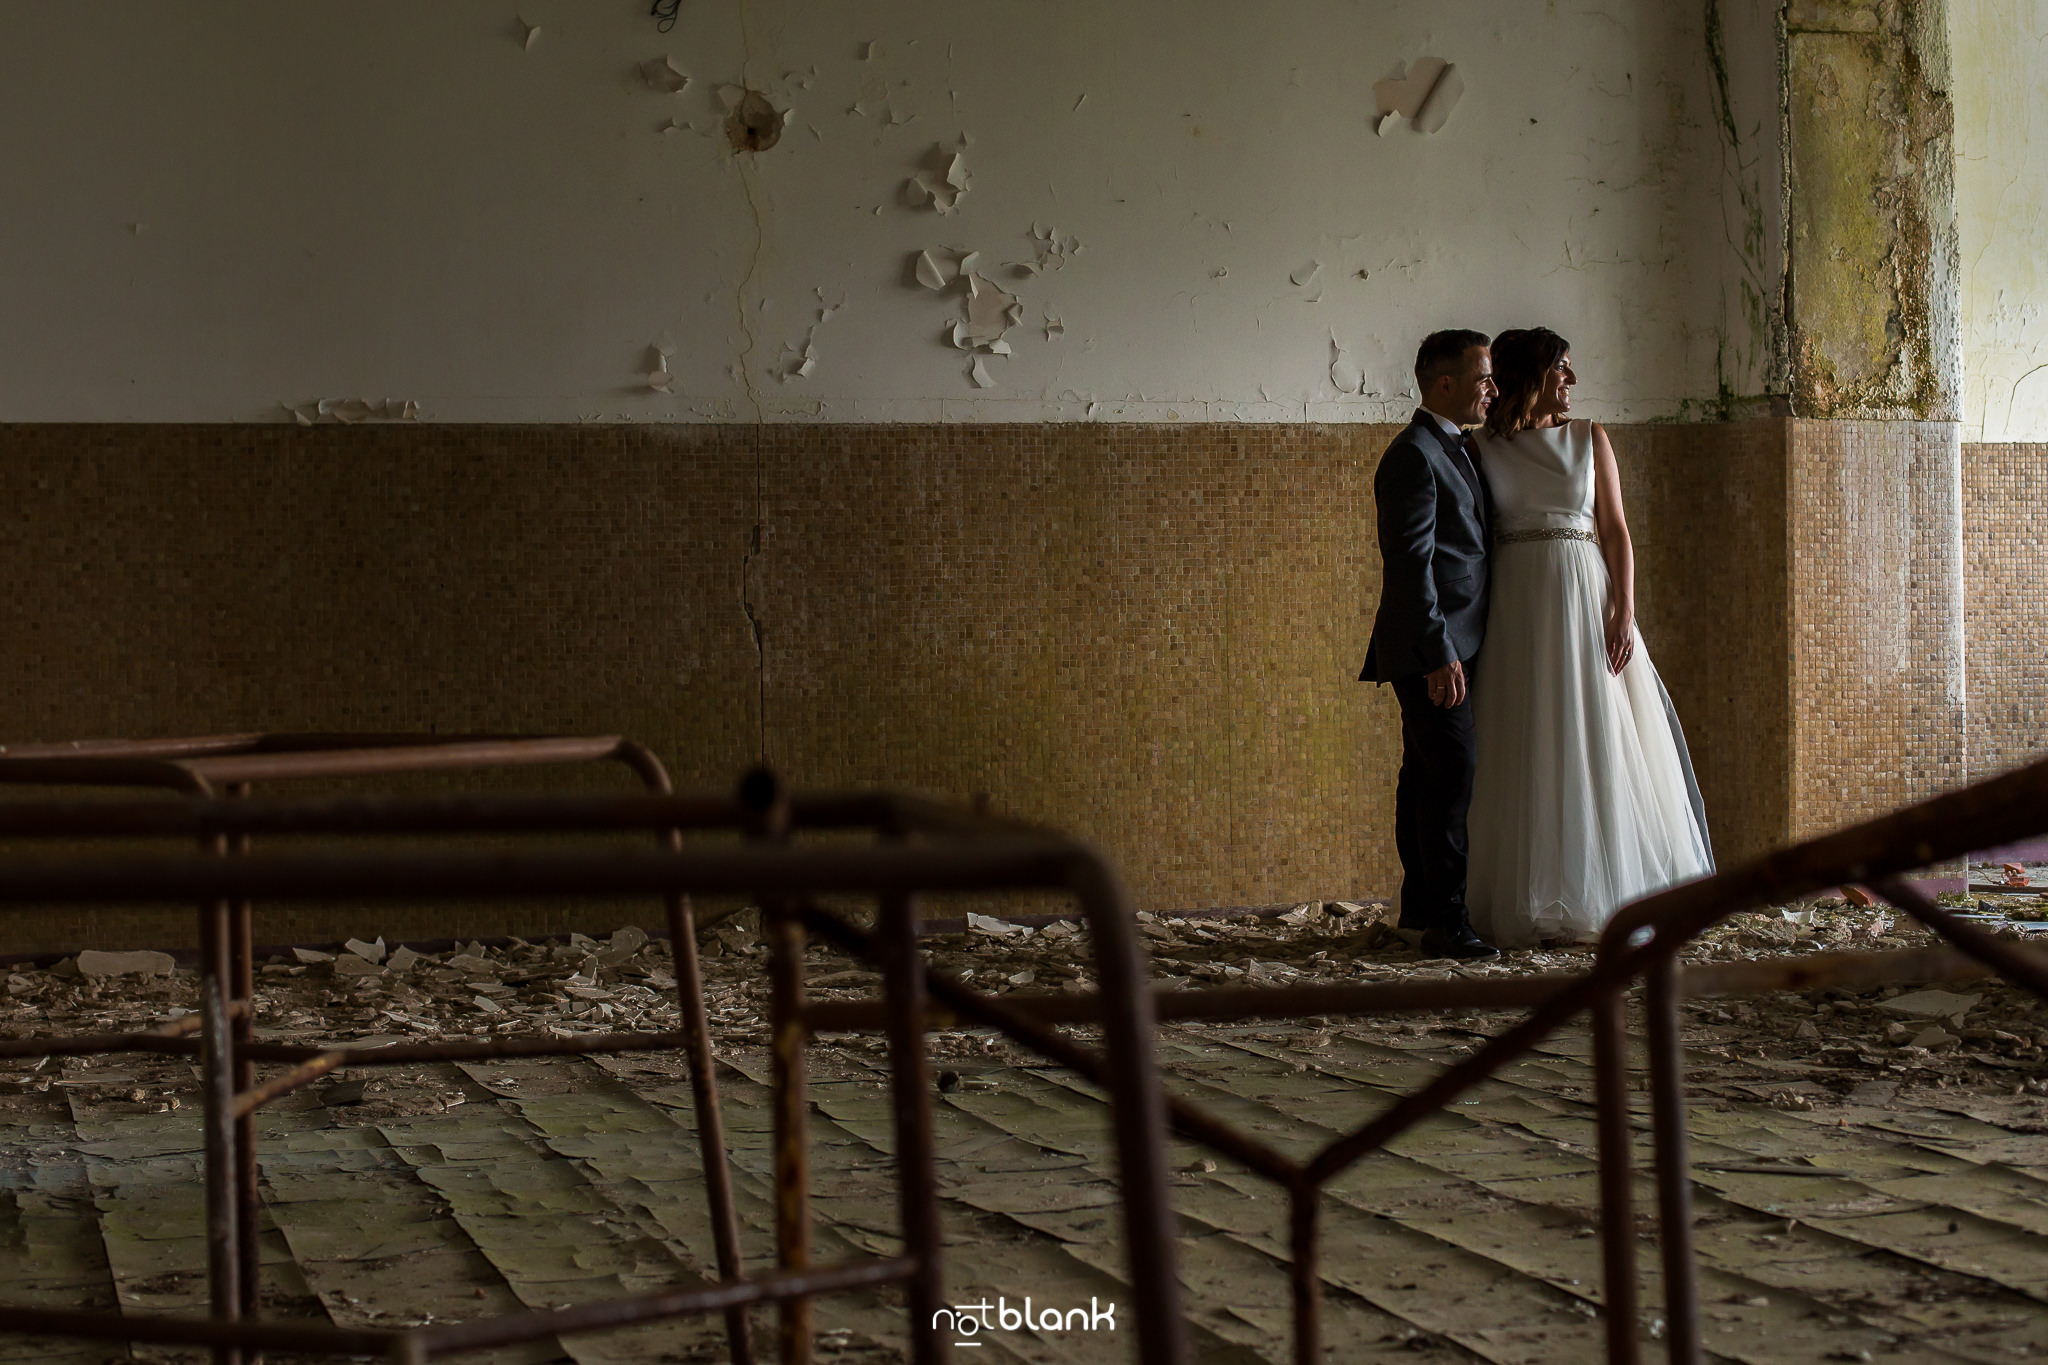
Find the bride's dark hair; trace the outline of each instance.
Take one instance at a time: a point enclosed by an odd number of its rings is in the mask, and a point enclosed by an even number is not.
[[[1563,337],[1544,327],[1504,330],[1494,338],[1491,348],[1493,375],[1498,393],[1488,411],[1485,427],[1489,435],[1508,436],[1532,426],[1532,410],[1541,394],[1546,375],[1571,348]]]

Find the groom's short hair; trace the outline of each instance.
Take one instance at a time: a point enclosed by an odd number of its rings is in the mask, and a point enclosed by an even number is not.
[[[1464,357],[1471,348],[1490,346],[1488,334],[1468,329],[1448,329],[1431,333],[1421,343],[1415,360],[1414,371],[1419,391],[1425,395],[1435,380],[1444,375],[1457,373],[1462,366]]]

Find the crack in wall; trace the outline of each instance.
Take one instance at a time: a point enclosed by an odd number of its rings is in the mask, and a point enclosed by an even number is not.
[[[761,554],[764,532],[764,411],[751,363],[759,342],[747,308],[749,294],[759,273],[765,244],[765,226],[750,159],[752,151],[735,151],[741,183],[754,229],[754,237],[747,269],[734,290],[735,310],[745,343],[735,367],[753,416],[754,500],[753,523],[742,561],[741,606],[754,645],[756,681],[756,763],[768,762],[765,645],[762,621],[753,593],[753,568]],[[753,51],[746,0],[739,0],[736,9],[742,49],[741,79],[751,90]]]
[[[763,624],[756,608],[752,590],[754,566],[762,551],[763,528],[761,514],[762,482],[762,459],[760,429],[757,424],[754,447],[755,467],[755,521],[742,559],[741,580],[741,610],[746,619],[753,643],[756,678],[757,734],[756,762],[767,763],[766,666]]]
[[[1726,25],[1719,0],[1704,0],[1703,28],[1714,115],[1720,143],[1724,182],[1734,187],[1741,210],[1741,239],[1738,243],[1723,211],[1724,234],[1744,273],[1739,283],[1742,311],[1749,330],[1748,347],[1739,349],[1734,363],[1746,379],[1758,369],[1758,349],[1764,349],[1763,388],[1766,394],[1784,389],[1778,381],[1782,362],[1782,340],[1768,310],[1765,265],[1766,236],[1761,181],[1757,174],[1760,158],[1743,156],[1741,132],[1735,118],[1728,62]],[[1742,399],[1728,372],[1728,352],[1731,342],[1725,320],[1716,326],[1716,421],[1735,420]]]

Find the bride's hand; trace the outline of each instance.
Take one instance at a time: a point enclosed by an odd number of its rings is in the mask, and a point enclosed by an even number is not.
[[[1632,659],[1634,638],[1632,610],[1610,606],[1605,634],[1605,646],[1610,672],[1618,676]]]

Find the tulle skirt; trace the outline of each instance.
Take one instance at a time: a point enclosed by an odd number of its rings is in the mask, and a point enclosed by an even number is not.
[[[1596,545],[1579,540],[1540,540],[1505,544],[1494,552],[1489,620],[1472,692],[1478,761],[1469,823],[1470,865],[1467,899],[1477,931],[1503,947],[1526,947],[1547,939],[1591,940],[1620,906],[1666,886],[1712,872],[1711,847],[1685,741],[1667,693],[1638,635],[1631,661],[1618,677],[1607,670],[1603,624],[1609,574]]]

